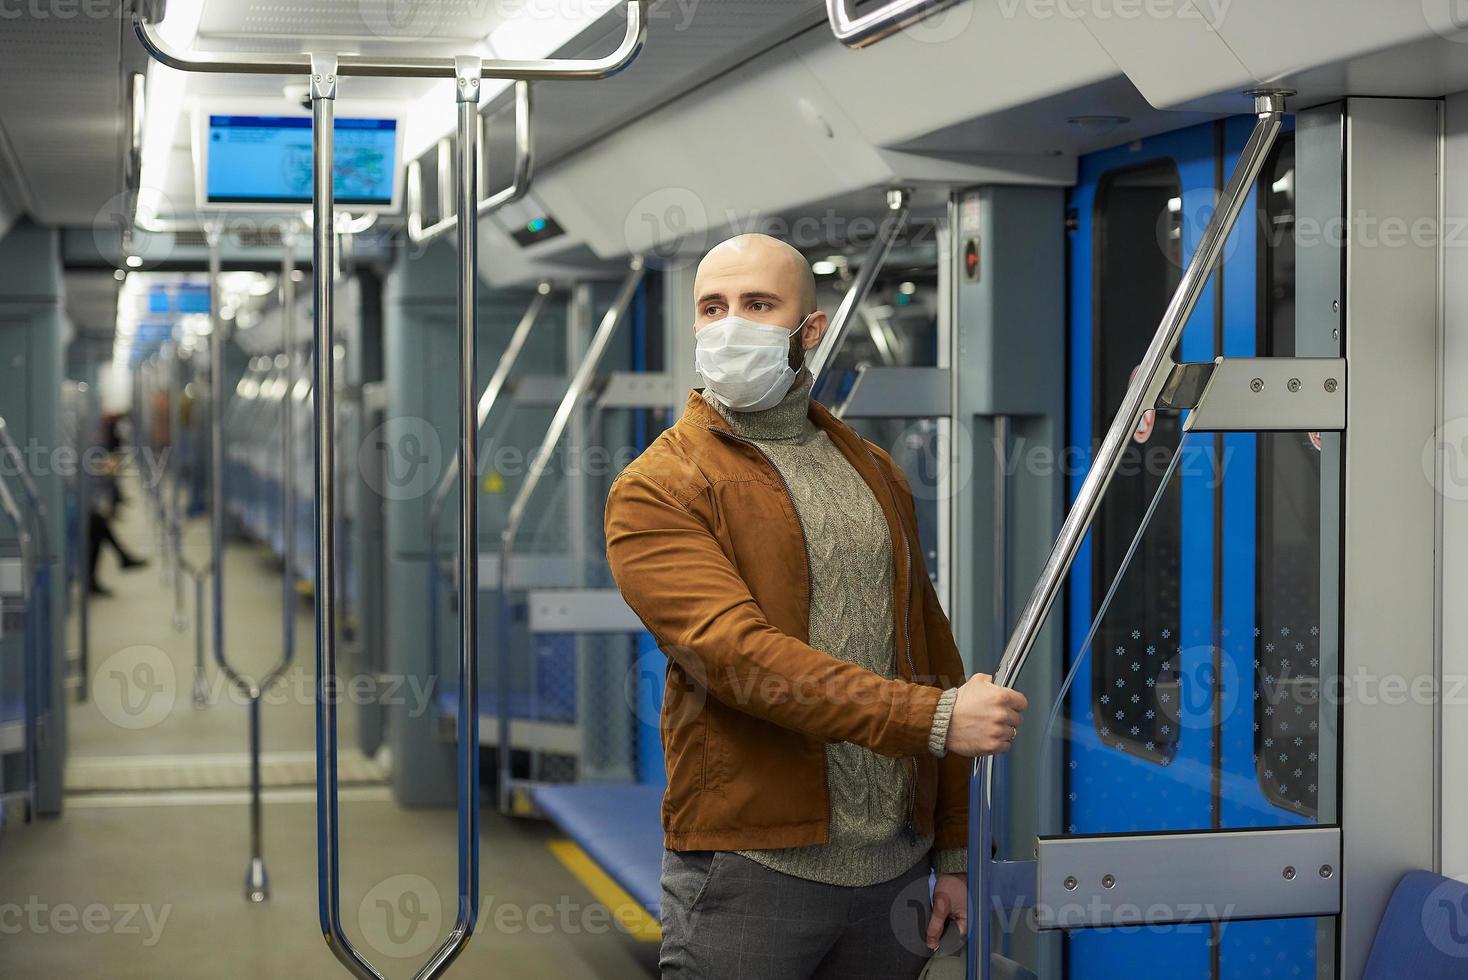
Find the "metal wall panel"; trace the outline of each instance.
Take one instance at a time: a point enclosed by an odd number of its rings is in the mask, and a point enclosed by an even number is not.
[[[1440,102],[1367,98],[1347,100],[1345,147],[1345,213],[1351,220],[1346,266],[1345,343],[1354,387],[1348,407],[1345,483],[1343,606],[1342,820],[1344,861],[1341,974],[1358,977],[1392,888],[1406,871],[1436,866],[1435,759],[1436,709],[1432,698],[1389,696],[1384,679],[1402,680],[1409,686],[1436,675],[1436,495],[1422,472],[1421,452],[1435,428],[1440,254],[1438,245]],[[1388,221],[1405,228],[1428,228],[1426,233],[1388,237]]]

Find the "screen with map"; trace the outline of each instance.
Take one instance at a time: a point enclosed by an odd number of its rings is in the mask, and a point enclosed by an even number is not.
[[[205,186],[207,204],[288,205],[310,206],[312,198],[312,156],[311,121],[310,117],[223,115],[208,116]],[[393,119],[339,118],[335,120],[334,186],[336,203],[346,206],[390,207],[393,203],[397,142],[397,121]]]

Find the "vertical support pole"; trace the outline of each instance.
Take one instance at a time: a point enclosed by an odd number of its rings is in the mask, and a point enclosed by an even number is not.
[[[263,903],[269,896],[269,882],[263,855],[263,828],[261,762],[261,693],[258,689],[250,692],[249,705],[250,775],[250,837],[251,855],[247,870],[245,893],[247,900],[253,903]]]
[[[478,777],[479,759],[478,710],[478,437],[476,368],[477,364],[477,208],[479,161],[478,133],[482,62],[478,57],[455,58],[457,98],[457,187],[459,279],[458,298],[460,372],[458,382],[460,485],[459,589],[460,593],[460,706],[458,722],[459,923],[472,929],[477,920],[479,844]],[[445,947],[449,951],[444,967],[456,956],[459,948]]]
[[[86,466],[78,466],[76,472],[79,533],[77,562],[78,576],[78,612],[77,703],[84,703],[89,699],[90,679],[90,603],[93,584],[90,556],[92,545],[91,517],[92,501],[91,480]],[[81,385],[80,417],[77,427],[77,434],[80,444],[77,448],[79,460],[86,450],[92,429],[94,416],[91,410],[93,380]],[[95,359],[89,356],[86,377],[95,378]],[[135,430],[135,440],[142,433]]]
[[[316,564],[315,642],[316,648],[318,883],[320,926],[335,955],[360,980],[373,980],[378,976],[347,941],[339,921],[340,889],[337,711],[335,575],[334,506],[335,501],[333,308],[334,228],[334,102],[337,88],[336,57],[313,55],[310,91],[313,120],[313,269],[315,296],[313,316],[313,397]]]
[[[208,251],[208,303],[211,328],[209,338],[210,380],[210,472],[209,487],[212,650],[217,662],[224,663],[224,647],[223,559],[225,510],[224,501],[224,432],[223,417],[225,405],[224,364],[224,323],[220,309],[219,282],[221,274],[220,229],[217,224],[211,223],[204,229]]]
[[[195,664],[192,691],[192,702],[195,707],[201,709],[208,706],[209,694],[206,676],[206,652],[204,611],[205,607],[205,569],[190,567],[194,585]]]
[[[281,523],[283,544],[282,605],[282,656],[287,662],[293,657],[295,644],[296,569],[295,514],[295,460],[294,403],[296,379],[294,258],[295,228],[293,223],[282,231],[284,251],[280,277],[281,324],[281,343],[286,362],[284,370],[285,392],[281,401],[282,449],[282,506]]]
[[[182,552],[182,518],[179,508],[179,465],[181,430],[181,375],[179,350],[172,342],[164,346],[169,419],[168,459],[161,472],[155,475],[164,489],[165,511],[167,515],[167,552],[170,556],[173,568],[173,588],[174,600],[173,625],[175,632],[182,633],[186,628],[184,584],[183,579],[187,571]]]

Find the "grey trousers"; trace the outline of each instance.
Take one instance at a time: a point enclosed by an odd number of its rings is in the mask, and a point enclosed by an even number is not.
[[[783,874],[730,851],[665,852],[662,865],[662,943],[659,962],[662,980],[915,980],[929,957],[923,937],[930,909],[929,869],[925,861],[892,881],[865,887],[840,887]]]

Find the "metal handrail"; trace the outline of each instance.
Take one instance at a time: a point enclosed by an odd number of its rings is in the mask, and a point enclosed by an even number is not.
[[[461,470],[457,451],[450,460],[433,491],[427,522],[428,560],[427,564],[430,674],[435,678],[439,676],[439,600],[438,529],[445,504]],[[538,285],[536,294],[517,324],[489,382],[478,400],[476,412],[476,437],[487,421],[550,295],[552,288],[547,281]]]
[[[311,54],[179,54],[166,45],[141,10],[134,17],[134,29],[147,51],[164,65],[186,71],[262,74],[308,74],[313,124],[313,266],[316,270],[314,311],[316,551],[317,587],[315,638],[317,653],[317,787],[319,918],[325,940],[337,959],[361,980],[382,980],[382,974],[354,947],[341,925],[337,758],[335,546],[333,531],[335,502],[333,279],[335,212],[333,193],[334,106],[339,76],[446,77],[456,81],[459,203],[460,455],[465,473],[478,471],[474,396],[477,271],[475,265],[478,193],[478,107],[482,78],[589,80],[608,77],[628,66],[646,41],[647,0],[627,0],[627,30],[615,52],[598,59],[484,60],[468,57],[423,59]],[[416,973],[415,980],[440,977],[470,940],[478,918],[478,813],[477,622],[473,602],[466,602],[461,619],[461,682],[458,730],[458,772],[459,902],[455,924],[448,937]],[[477,590],[477,498],[469,481],[461,481],[460,574],[462,595],[473,596]]]
[[[34,634],[36,624],[32,622],[30,614],[34,597],[33,578],[38,569],[34,541],[23,513],[5,480],[0,478],[0,509],[14,526],[22,564],[21,596],[25,611],[23,661],[24,761],[28,820],[34,808],[39,767],[38,731],[39,727],[38,651]],[[5,424],[0,418],[0,429]]]
[[[521,79],[514,87],[515,133],[515,154],[511,184],[478,202],[477,215],[484,217],[522,198],[529,190],[534,164],[531,96],[529,83]],[[416,159],[407,165],[407,198],[408,204],[407,227],[410,240],[416,244],[423,244],[441,237],[457,225],[457,213],[450,213],[425,229],[422,223],[422,163]],[[443,181],[443,160],[440,156],[440,185]],[[446,203],[441,195],[440,208],[446,210]],[[481,118],[480,143],[483,139]]]
[[[854,0],[827,0],[828,19],[834,36],[844,44],[854,49],[862,48],[881,40],[953,4],[957,0],[898,0],[865,14],[856,15],[853,9]]]
[[[49,520],[48,511],[33,477],[25,465],[23,456],[4,419],[0,417],[0,449],[14,467],[30,512],[34,543],[38,551],[37,563],[53,561],[57,557],[51,554],[49,544]]]
[[[910,193],[904,188],[889,189],[886,197],[888,212],[856,275],[838,307],[818,345],[807,357],[806,364],[813,377],[813,391],[820,382],[823,372],[843,343],[859,308],[868,296],[902,229],[905,225],[911,209]]]
[[[569,59],[555,58],[528,60],[500,59],[481,61],[479,77],[520,80],[583,80],[607,78],[628,67],[645,42],[647,25],[646,0],[627,0],[627,28],[616,50],[597,59]],[[308,53],[178,52],[162,38],[156,26],[139,11],[133,18],[134,32],[152,57],[169,68],[191,72],[253,74],[312,74],[317,59]],[[331,58],[333,79],[338,76],[459,79],[456,58],[412,58],[343,54]]]
[[[497,590],[498,638],[507,646],[513,623],[510,595],[510,571],[516,535],[548,463],[581,399],[590,387],[606,349],[619,324],[625,320],[645,275],[645,261],[640,254],[630,260],[628,272],[600,323],[560,402],[537,451],[530,459],[526,476],[509,508],[501,535]],[[511,772],[509,687],[511,682],[510,659],[503,648],[497,659],[497,708],[499,792],[499,805],[507,806]],[[474,606],[473,593],[464,592],[460,608]],[[461,678],[461,688],[467,682]]]
[[[1009,641],[992,675],[995,685],[1011,687],[1020,675],[1070,567],[1094,519],[1132,433],[1148,408],[1154,406],[1175,362],[1172,353],[1282,127],[1287,91],[1254,91],[1256,121],[1248,141],[1178,285],[1086,475],[1036,585],[1019,614]],[[995,759],[991,756],[975,760],[970,788],[969,889],[970,940],[966,975],[977,980],[990,979],[989,845],[993,822],[991,791]]]

